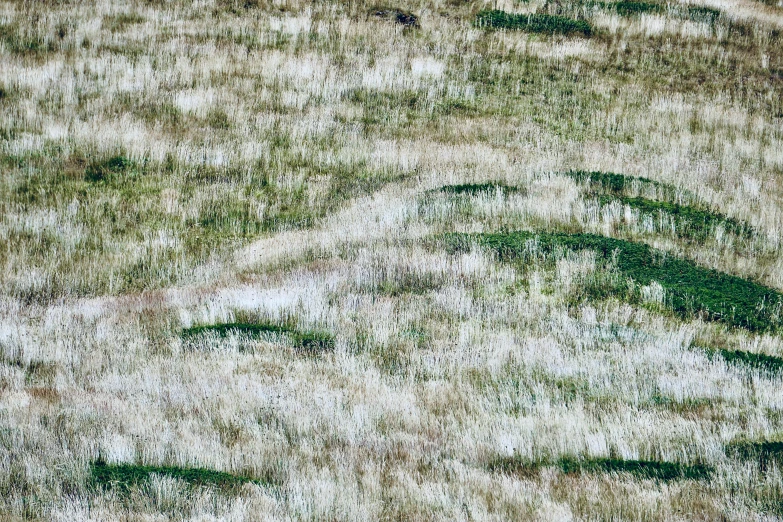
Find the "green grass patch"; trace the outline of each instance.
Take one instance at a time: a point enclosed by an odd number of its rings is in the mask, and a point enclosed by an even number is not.
[[[689,317],[698,314],[709,320],[722,322],[733,327],[741,327],[753,331],[768,331],[779,327],[782,294],[774,289],[712,269],[703,268],[688,260],[676,258],[645,244],[589,234],[541,233],[521,231],[508,233],[488,234],[447,234],[446,240],[451,249],[464,249],[473,242],[495,251],[501,260],[524,262],[530,259],[564,250],[577,251],[590,250],[595,252],[599,259],[612,262],[621,276],[638,284],[647,285],[655,281],[665,289],[667,305],[680,316]],[[606,295],[622,293],[628,290],[622,286],[605,288]]]
[[[85,171],[85,180],[94,183],[109,181],[121,174],[133,171],[134,167],[134,163],[129,159],[122,155],[117,155],[102,161],[95,161],[88,165]]]
[[[90,465],[90,472],[93,484],[101,487],[115,489],[126,494],[132,486],[137,486],[149,481],[151,475],[155,474],[181,480],[193,487],[212,487],[225,492],[236,492],[246,483],[260,484],[260,481],[223,472],[200,468],[184,468],[176,466],[145,466],[129,464],[108,464],[100,460]]]
[[[597,2],[591,2],[587,4],[590,7],[595,7],[607,10],[613,10],[623,16],[634,16],[649,13],[661,13],[666,11],[666,6],[661,4],[649,2],[633,1],[607,2],[599,1]]]
[[[329,333],[317,331],[301,331],[289,325],[269,323],[251,323],[238,322],[234,323],[225,323],[210,325],[200,325],[184,329],[181,334],[183,339],[191,339],[206,334],[212,334],[224,338],[230,335],[242,335],[252,338],[259,338],[269,334],[283,335],[291,339],[296,350],[310,354],[316,354],[333,350],[335,346],[334,337]]]
[[[755,233],[751,226],[736,219],[724,215],[720,213],[692,206],[653,200],[641,197],[611,196],[600,196],[599,201],[603,206],[616,201],[639,211],[644,214],[651,215],[662,213],[668,214],[675,220],[678,234],[686,238],[697,239],[705,239],[714,231],[716,227],[721,226],[728,232],[744,238],[749,238]]]
[[[439,191],[447,194],[464,195],[462,194],[473,195],[493,193],[499,191],[506,193],[524,193],[527,191],[522,187],[510,186],[498,181],[491,181],[477,184],[464,184],[448,185],[438,188]]]
[[[593,458],[577,459],[568,457],[553,461],[526,461],[515,456],[498,458],[490,463],[489,467],[491,471],[527,476],[535,474],[540,468],[556,466],[565,474],[596,473],[605,473],[610,474],[627,473],[637,478],[661,481],[688,480],[708,480],[713,473],[713,469],[709,466],[699,464],[693,465],[687,465],[673,462],[638,460],[626,460],[610,458]]]
[[[568,171],[563,174],[574,179],[577,183],[586,184],[591,192],[621,195],[631,190],[653,190],[657,193],[660,193],[662,197],[673,198],[676,196],[677,190],[674,186],[652,180],[644,177],[628,176],[609,172],[589,171]]]
[[[533,33],[541,33],[590,36],[592,32],[592,26],[585,20],[577,20],[558,15],[538,14],[513,14],[498,10],[483,10],[478,13],[474,25],[484,28],[516,30],[521,30]]]
[[[741,366],[769,373],[778,373],[783,371],[783,358],[763,354],[737,350],[704,348],[709,357],[721,356],[728,364]]]
[[[757,461],[763,472],[767,469],[774,463],[778,468],[783,462],[783,441],[757,441],[739,440],[726,445],[725,450],[728,456],[742,460],[749,461]]]

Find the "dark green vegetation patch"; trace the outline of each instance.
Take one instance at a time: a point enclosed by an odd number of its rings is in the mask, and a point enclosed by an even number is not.
[[[122,155],[116,155],[105,160],[92,162],[85,170],[85,180],[91,182],[100,182],[107,181],[113,177],[125,173],[131,172],[134,168],[134,163],[129,159]]]
[[[90,465],[91,477],[95,485],[107,488],[114,488],[122,492],[127,492],[130,488],[147,482],[152,474],[156,474],[181,480],[193,487],[213,487],[225,492],[237,492],[245,483],[253,483],[260,484],[260,481],[223,472],[200,468],[183,468],[175,466],[145,466],[129,464],[108,464],[100,460]]]
[[[465,194],[469,195],[491,193],[499,190],[504,193],[524,193],[525,189],[521,187],[511,186],[504,183],[491,181],[477,184],[464,184],[448,185],[444,186],[439,189],[443,193],[460,195]]]
[[[620,174],[603,172],[570,171],[565,174],[586,187],[589,192],[598,195],[600,204],[605,205],[615,201],[649,215],[664,213],[671,215],[676,223],[678,234],[685,238],[697,240],[705,239],[720,225],[728,232],[747,239],[755,234],[753,227],[748,224],[708,208],[698,201],[696,196],[674,186],[642,177],[626,176]],[[639,193],[657,198],[639,197]]]
[[[564,474],[593,473],[627,473],[639,478],[661,481],[709,479],[714,470],[710,466],[698,464],[694,465],[686,465],[678,463],[662,461],[628,460],[609,458],[588,458],[584,459],[564,458],[554,462],[548,461],[526,461],[516,457],[502,457],[491,462],[489,467],[492,471],[529,476],[544,467],[558,466]]]
[[[765,471],[773,464],[779,467],[783,464],[783,441],[752,441],[743,440],[729,443],[725,449],[727,455],[745,461],[757,461],[762,471]]]
[[[629,176],[609,172],[591,171],[568,171],[563,174],[570,177],[578,183],[587,184],[590,191],[594,192],[621,195],[630,190],[653,190],[662,196],[673,200],[677,194],[677,189],[673,186],[643,177]]]
[[[558,15],[538,14],[513,14],[498,10],[485,10],[478,13],[475,24],[479,27],[497,29],[521,30],[534,33],[542,33],[591,36],[592,32],[592,26],[585,20],[577,20]]]
[[[695,239],[705,239],[717,226],[722,226],[726,231],[741,237],[748,238],[752,236],[753,230],[751,226],[738,220],[713,211],[687,205],[652,200],[640,197],[611,196],[601,196],[598,201],[603,205],[609,204],[615,201],[649,215],[656,215],[662,213],[672,216],[676,224],[678,234],[686,238]]]
[[[688,317],[698,314],[709,320],[719,321],[733,327],[742,327],[752,331],[766,331],[779,327],[782,295],[774,289],[712,269],[703,268],[688,260],[676,258],[645,244],[588,234],[538,233],[522,231],[509,233],[487,234],[450,234],[445,237],[452,249],[465,249],[473,242],[495,251],[502,260],[521,261],[561,250],[581,251],[586,250],[594,251],[600,259],[613,262],[620,275],[642,285],[658,282],[666,291],[667,304],[678,314]],[[608,296],[624,293],[626,287],[606,287],[603,292]]]
[[[727,363],[761,371],[769,373],[777,373],[783,371],[783,358],[757,353],[739,350],[735,350],[708,348],[703,348],[709,357],[712,358],[719,356],[724,359]]]
[[[335,345],[334,337],[328,333],[316,331],[302,331],[290,326],[271,323],[224,323],[212,325],[203,325],[195,326],[182,330],[182,339],[190,339],[208,333],[216,334],[220,337],[226,337],[230,335],[243,335],[253,338],[258,338],[268,334],[286,335],[291,338],[296,349],[303,352],[313,354],[333,350]]]

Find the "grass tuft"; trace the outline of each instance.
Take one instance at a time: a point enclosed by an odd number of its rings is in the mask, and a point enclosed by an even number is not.
[[[712,269],[703,268],[688,260],[672,257],[645,244],[590,234],[538,233],[522,231],[496,234],[447,234],[447,242],[452,249],[464,248],[474,242],[496,252],[501,260],[520,261],[542,254],[551,254],[560,249],[576,251],[591,250],[601,259],[615,263],[620,275],[636,284],[647,285],[655,281],[665,289],[668,307],[683,317],[702,315],[708,320],[719,321],[731,326],[761,332],[778,328],[783,295],[774,289]],[[603,289],[607,295],[625,293],[626,287]]]
[[[498,29],[521,30],[533,33],[541,33],[590,36],[592,32],[592,26],[586,21],[573,19],[558,15],[538,14],[513,14],[498,10],[483,10],[478,13],[475,22],[476,26],[484,28]]]
[[[260,484],[260,481],[223,472],[200,468],[184,468],[176,466],[145,466],[129,464],[108,464],[100,459],[90,465],[90,474],[93,482],[96,486],[115,489],[126,494],[132,486],[136,486],[148,481],[152,474],[161,475],[181,480],[187,483],[192,487],[213,487],[225,492],[237,492],[242,485],[249,483]]]

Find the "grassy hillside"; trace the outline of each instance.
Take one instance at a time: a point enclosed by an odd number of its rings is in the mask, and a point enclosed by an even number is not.
[[[775,520],[783,518],[783,242],[783,6],[775,0],[692,3],[566,0],[447,1],[390,3],[280,0],[129,1],[73,0],[31,2],[0,1],[0,520],[636,520]]]

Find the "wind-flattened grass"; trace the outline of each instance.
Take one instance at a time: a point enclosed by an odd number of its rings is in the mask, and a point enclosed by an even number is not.
[[[769,331],[779,327],[781,306],[783,295],[774,289],[728,274],[699,266],[689,260],[676,258],[645,244],[589,234],[519,232],[488,234],[447,234],[446,240],[451,249],[462,249],[473,243],[495,251],[501,260],[523,262],[544,255],[550,255],[559,250],[583,251],[588,250],[594,251],[598,258],[613,263],[621,276],[635,284],[646,285],[656,282],[666,291],[666,304],[675,312],[684,317],[702,315],[708,320],[719,321],[733,327],[741,327],[753,331]],[[613,288],[605,288],[605,294],[627,294],[629,284],[625,283]]]
[[[213,487],[225,493],[235,493],[246,483],[262,484],[260,480],[202,468],[184,468],[177,466],[148,466],[129,464],[108,464],[102,460],[98,460],[90,465],[90,474],[94,485],[106,488],[116,489],[122,493],[127,493],[132,486],[137,486],[149,480],[151,475],[155,474],[181,480],[193,487]]]
[[[482,28],[515,30],[521,30],[533,33],[542,33],[572,35],[581,35],[589,37],[592,33],[592,26],[586,20],[577,20],[559,15],[539,14],[513,14],[498,10],[483,10],[478,13],[475,21],[475,25]]]
[[[691,480],[708,480],[711,476],[714,470],[709,466],[701,464],[688,465],[674,462],[641,460],[627,460],[612,458],[579,458],[565,457],[555,461],[544,460],[538,461],[527,461],[516,456],[512,457],[501,457],[494,460],[489,464],[489,470],[497,472],[526,476],[534,475],[539,469],[546,467],[558,467],[564,474],[597,473],[615,474],[626,473],[638,478],[658,481]]]
[[[233,322],[208,325],[200,325],[187,328],[182,331],[181,335],[183,339],[189,340],[204,334],[212,334],[222,338],[232,335],[242,335],[252,338],[259,338],[269,334],[278,335],[283,335],[290,338],[296,350],[308,354],[316,354],[333,350],[335,346],[334,336],[326,332],[309,330],[303,331],[289,325],[259,322],[250,323],[246,322]]]

